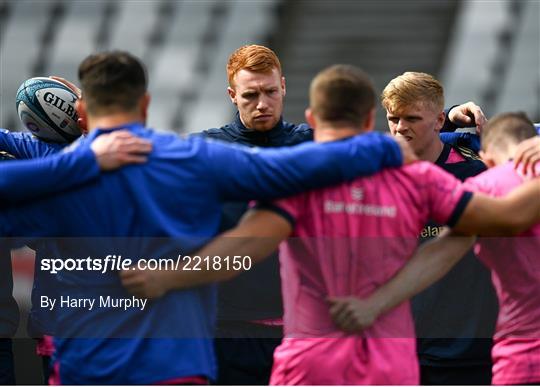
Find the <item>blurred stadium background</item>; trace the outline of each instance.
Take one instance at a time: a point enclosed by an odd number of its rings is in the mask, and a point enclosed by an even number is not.
[[[257,43],[270,45],[281,58],[288,83],[285,117],[294,123],[303,120],[308,84],[313,75],[326,65],[337,63],[351,63],[362,67],[371,74],[379,91],[393,77],[407,70],[423,71],[435,74],[446,85],[447,105],[471,99],[479,103],[487,114],[508,110],[524,109],[533,119],[540,119],[540,4],[537,0],[456,1],[452,0],[316,0],[294,1],[266,0],[125,0],[121,1],[89,0],[62,1],[54,0],[1,0],[0,5],[0,117],[2,126],[21,130],[14,108],[15,93],[19,85],[30,76],[60,75],[75,82],[77,66],[86,55],[97,50],[121,49],[130,51],[144,60],[148,67],[152,96],[149,123],[157,129],[192,132],[220,125],[230,120],[234,110],[226,95],[225,64],[229,54],[242,44]],[[380,115],[379,128],[385,128],[384,121]]]
[[[148,124],[156,129],[187,133],[223,125],[233,117],[234,110],[228,99],[225,66],[229,54],[241,45],[255,43],[267,45],[276,51],[281,60],[287,81],[287,93],[284,117],[293,122],[303,121],[309,81],[324,66],[335,63],[348,63],[360,66],[370,73],[379,91],[394,77],[406,71],[425,71],[438,77],[445,84],[447,106],[471,100],[477,102],[488,116],[504,111],[523,110],[537,123],[540,119],[540,0],[487,0],[467,1],[445,0],[294,0],[119,0],[0,0],[0,127],[22,131],[15,109],[15,93],[25,79],[36,76],[58,75],[76,82],[78,63],[91,52],[115,49],[127,50],[140,57],[148,66],[152,99]],[[18,339],[17,350],[18,383],[27,384],[39,383],[39,363],[31,355],[31,343]],[[15,292],[22,308],[27,309],[32,275],[32,255],[26,250],[14,263],[17,278]],[[383,113],[379,108],[378,129],[385,130],[386,126]],[[23,322],[20,337],[25,336]]]

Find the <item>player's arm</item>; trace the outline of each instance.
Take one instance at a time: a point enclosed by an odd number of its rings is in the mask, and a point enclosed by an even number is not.
[[[371,326],[380,315],[389,311],[417,294],[444,276],[464,255],[473,246],[475,238],[470,236],[460,236],[445,230],[440,236],[421,245],[409,261],[393,278],[376,290],[367,299],[359,299],[355,297],[348,297],[332,298],[328,300],[330,304],[330,314],[337,327],[343,331],[352,333],[358,332]]]
[[[523,184],[504,197],[500,198],[493,198],[480,193],[475,193],[465,208],[457,223],[452,227],[457,232],[469,235],[500,236],[505,236],[514,235],[526,230],[536,223],[540,222],[540,177]]]
[[[459,105],[453,106],[445,110],[445,122],[440,132],[452,132],[459,128],[470,127],[476,127],[479,133],[483,127],[488,122],[481,108],[470,100],[469,102]]]
[[[80,147],[73,151],[38,159],[9,161],[0,164],[0,206],[22,201],[71,188],[96,178],[102,170],[112,170],[127,164],[146,162],[146,154],[150,152],[152,147],[149,142],[138,138],[125,131],[120,131],[100,136],[88,147]]]
[[[206,174],[223,200],[272,199],[291,195],[308,190],[352,180],[356,177],[375,173],[386,167],[396,167],[417,158],[406,143],[398,143],[392,137],[376,133],[370,133],[352,137],[346,140],[323,143],[308,142],[295,146],[276,149],[258,149],[232,146],[216,142],[208,143],[206,156],[203,161]]]
[[[237,227],[226,232],[217,237],[195,254],[202,257],[249,256],[253,265],[267,258],[292,231],[292,226],[287,220],[273,211],[265,210],[249,210]],[[230,279],[240,274],[242,270],[233,270],[225,265],[222,265],[217,269],[211,264],[210,267],[202,267],[200,271],[168,270],[153,271],[134,268],[120,272],[122,283],[128,291],[138,297],[147,298],[154,298],[159,297],[171,290],[187,288]]]
[[[481,143],[480,138],[477,134],[466,132],[447,132],[443,133],[440,133],[440,138],[443,143],[455,146],[465,147],[477,153],[481,150]]]
[[[446,274],[464,255],[474,242],[474,237],[460,236],[459,231],[467,234],[508,235],[521,232],[540,220],[540,179],[535,179],[521,186],[503,198],[496,199],[477,193],[473,195],[465,192],[453,212],[459,217],[455,223],[453,214],[447,222],[454,225],[452,235],[446,231],[440,237],[422,245],[406,265],[390,280],[365,299],[359,299],[354,297],[330,298],[330,314],[336,326],[347,332],[358,332],[370,326],[382,314],[390,310],[425,289]],[[459,209],[464,205],[464,210]]]
[[[440,137],[442,142],[452,145],[461,146],[468,148],[478,153],[481,149],[479,133],[487,121],[485,116],[480,107],[473,102],[468,102],[460,105],[453,106],[445,110],[445,121],[441,129]],[[473,127],[476,126],[477,133],[463,132],[455,132],[456,129],[466,127]]]
[[[443,233],[441,237],[422,245],[410,260],[395,277],[379,288],[369,297],[365,299],[350,297],[330,299],[330,313],[335,323],[339,328],[348,332],[356,332],[370,326],[379,315],[388,311],[423,290],[446,274],[474,243],[474,237],[458,236],[457,232],[461,231],[469,234],[480,233],[488,235],[504,235],[510,233],[517,233],[540,221],[540,179],[535,179],[501,199],[494,199],[478,193],[462,192],[450,217],[445,220],[454,227],[453,234]],[[450,195],[442,189],[435,189],[431,192],[435,192],[434,202],[441,202]],[[459,187],[459,182],[449,178],[450,185]],[[447,175],[438,173],[438,179],[448,179]],[[434,213],[438,216],[445,212],[434,208]],[[442,203],[441,209],[449,203]]]
[[[10,153],[18,159],[29,159],[49,156],[58,152],[65,146],[63,145],[44,142],[27,133],[15,132],[11,132],[5,129],[0,129],[0,150]]]

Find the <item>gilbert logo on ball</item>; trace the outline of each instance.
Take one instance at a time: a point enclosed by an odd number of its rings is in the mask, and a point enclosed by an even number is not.
[[[37,77],[26,80],[19,88],[16,97],[16,106],[18,115],[23,125],[37,137],[43,140],[48,141],[62,143],[68,143],[72,142],[81,135],[77,122],[78,118],[75,109],[75,104],[77,97],[73,91],[60,82],[50,78],[44,77]]]

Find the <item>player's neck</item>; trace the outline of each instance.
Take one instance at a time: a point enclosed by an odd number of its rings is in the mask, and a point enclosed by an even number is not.
[[[421,150],[416,152],[420,160],[429,161],[434,163],[440,156],[444,148],[444,145],[441,140],[437,138],[428,146]]]
[[[326,142],[339,140],[357,135],[366,132],[354,127],[347,126],[341,127],[337,127],[329,125],[322,125],[316,127],[314,131],[314,142]]]
[[[88,116],[88,126],[91,131],[97,128],[103,129],[120,127],[120,126],[137,122],[144,123],[144,118],[140,116],[140,114],[129,113],[125,113],[116,113],[102,116],[92,117]]]
[[[495,153],[494,158],[495,164],[496,166],[504,164],[513,159],[514,159],[517,148],[517,144],[515,144],[507,146],[506,150]]]

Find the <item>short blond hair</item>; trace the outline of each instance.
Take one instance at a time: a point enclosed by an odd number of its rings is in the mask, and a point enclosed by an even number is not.
[[[235,75],[241,70],[243,69],[259,73],[270,73],[275,67],[281,77],[282,73],[281,64],[276,54],[270,48],[259,45],[246,45],[239,48],[234,52],[230,56],[227,63],[227,73],[229,85],[233,87]]]
[[[439,81],[429,74],[420,72],[406,72],[401,75],[391,80],[384,89],[381,95],[381,104],[388,112],[398,112],[412,105],[421,103],[431,107],[436,110],[441,111],[444,109],[444,90],[442,85]]]

